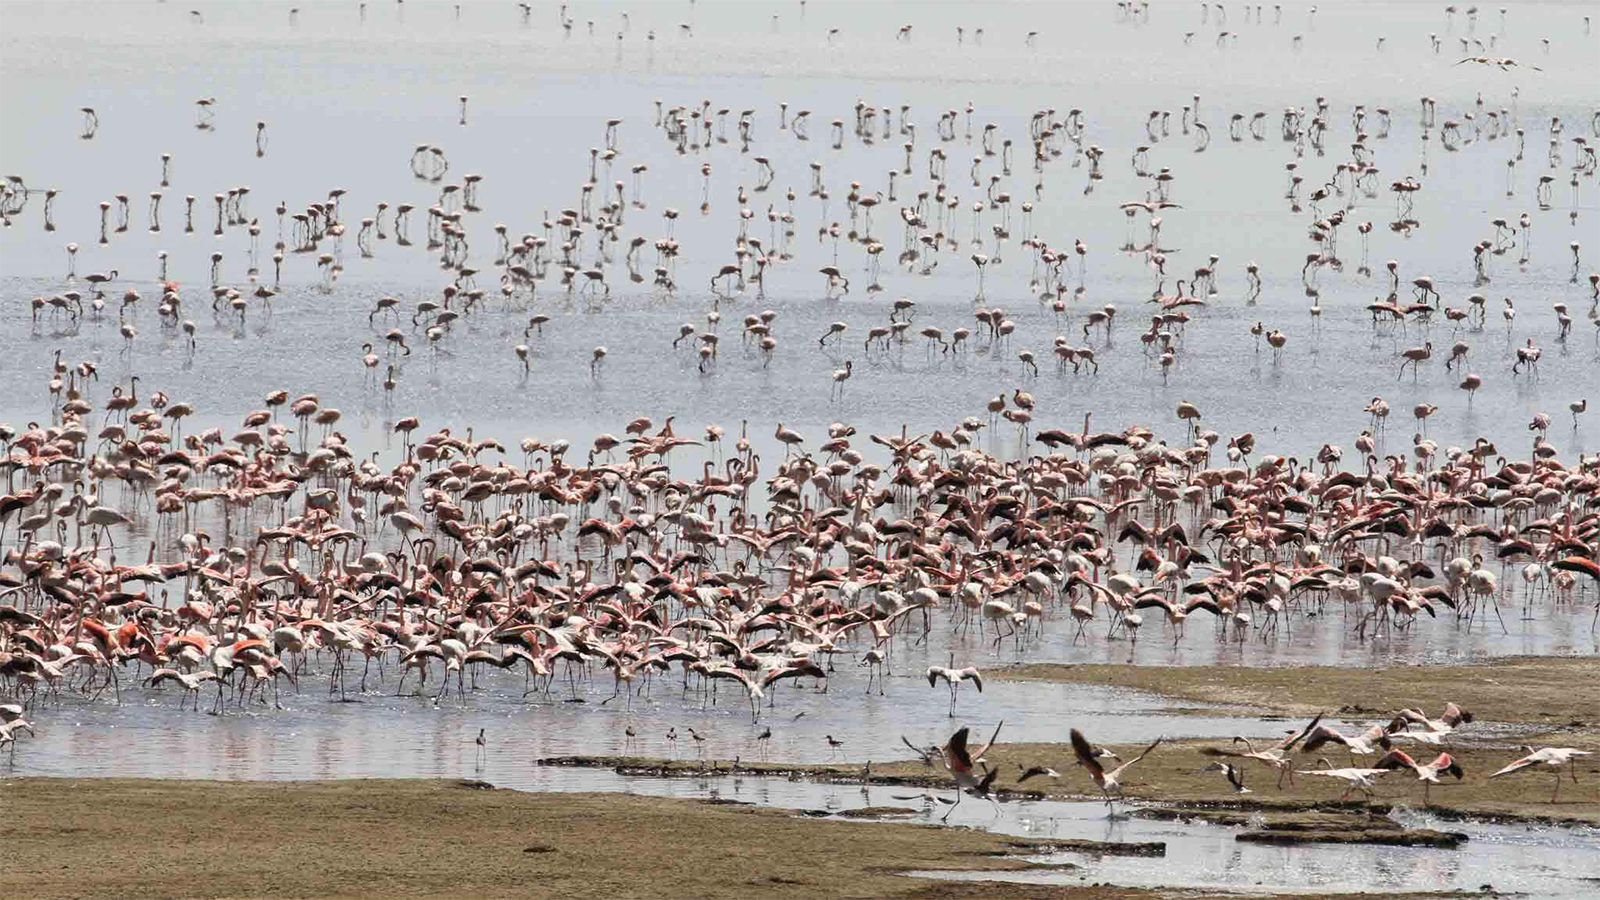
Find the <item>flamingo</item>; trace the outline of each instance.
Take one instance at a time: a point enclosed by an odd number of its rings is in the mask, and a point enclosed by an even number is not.
[[[156,670],[146,681],[147,685],[154,686],[166,681],[176,681],[185,689],[185,700],[189,696],[193,696],[196,712],[198,709],[198,696],[203,685],[210,681],[220,681],[217,673],[213,671],[204,671],[192,674],[182,673],[170,668],[162,668]]]
[[[902,741],[921,755],[927,765],[936,756],[941,760],[956,782],[957,788],[956,798],[941,821],[946,821],[959,803],[961,794],[965,792],[991,800],[989,793],[998,773],[998,769],[988,769],[985,764],[985,774],[980,778],[974,772],[975,764],[984,762],[983,757],[994,744],[1005,722],[1001,721],[997,726],[989,741],[975,753],[968,749],[969,728],[964,727],[955,732],[944,746],[933,751],[920,751],[902,736]]]
[[[1109,771],[1104,770],[1095,751],[1079,730],[1073,727],[1070,732],[1070,741],[1077,759],[1077,764],[1084,767],[1102,792],[1109,810],[1113,809],[1113,793],[1120,796],[1123,792],[1123,785],[1119,779],[1122,773],[1144,758],[1163,742],[1164,738],[1159,737],[1134,758]]]
[[[1554,788],[1550,802],[1555,802],[1559,794],[1560,778],[1559,767],[1564,764],[1569,765],[1572,781],[1577,784],[1575,764],[1578,757],[1592,755],[1593,751],[1588,751],[1571,748],[1542,748],[1536,751],[1530,746],[1525,745],[1520,748],[1527,754],[1488,776],[1491,779],[1516,772],[1540,764],[1556,767]]]
[[[1293,771],[1287,755],[1297,743],[1309,736],[1318,726],[1322,717],[1320,714],[1304,728],[1297,732],[1293,731],[1288,732],[1285,738],[1263,751],[1255,751],[1250,741],[1246,737],[1238,736],[1233,738],[1234,745],[1243,741],[1246,747],[1246,752],[1242,753],[1236,751],[1207,747],[1200,750],[1203,755],[1214,757],[1229,757],[1247,759],[1255,759],[1280,770],[1278,786],[1281,790],[1285,776],[1293,786]]]
[[[1224,762],[1213,762],[1201,771],[1222,771],[1236,794],[1252,793],[1252,791],[1244,785],[1243,769]]]
[[[1464,769],[1447,753],[1442,753],[1428,764],[1419,764],[1403,751],[1393,749],[1374,764],[1374,768],[1382,770],[1391,770],[1403,768],[1412,770],[1424,785],[1425,791],[1425,806],[1430,802],[1429,793],[1432,784],[1439,783],[1438,776],[1442,774],[1450,774],[1460,780],[1464,777]]]
[[[1370,799],[1375,778],[1387,773],[1388,769],[1350,767],[1337,769],[1325,757],[1320,759],[1326,768],[1319,770],[1297,770],[1297,774],[1334,778],[1346,781],[1350,785],[1338,799],[1342,800],[1355,790],[1362,790]]]
[[[1326,725],[1322,725],[1312,729],[1302,749],[1303,753],[1311,753],[1327,743],[1338,743],[1344,745],[1352,756],[1374,754],[1380,748],[1386,751],[1391,749],[1390,730],[1394,723],[1387,725],[1376,725],[1357,735],[1346,735]]]
[[[951,663],[948,667],[931,666],[927,668],[925,675],[931,687],[936,687],[939,680],[943,679],[948,685],[951,698],[949,716],[953,718],[958,690],[962,682],[970,680],[981,694],[983,690],[982,674],[974,667],[970,666],[960,669],[953,668],[953,653]]]

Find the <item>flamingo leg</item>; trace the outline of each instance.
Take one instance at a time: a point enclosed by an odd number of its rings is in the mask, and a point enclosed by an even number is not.
[[[958,786],[955,802],[951,804],[950,808],[941,819],[941,821],[947,821],[951,814],[961,801],[961,792]]]

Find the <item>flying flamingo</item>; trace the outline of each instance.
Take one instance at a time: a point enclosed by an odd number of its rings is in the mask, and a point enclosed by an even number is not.
[[[1144,758],[1158,746],[1165,738],[1159,737],[1140,754],[1108,772],[1104,770],[1094,750],[1078,729],[1074,728],[1070,730],[1070,740],[1079,765],[1083,766],[1103,793],[1109,810],[1113,808],[1113,794],[1122,795],[1123,785],[1119,779],[1122,773],[1130,767]]]
[[[1529,745],[1519,748],[1528,753],[1487,777],[1491,779],[1512,773],[1542,763],[1556,768],[1554,789],[1550,802],[1555,802],[1559,794],[1560,777],[1559,766],[1568,763],[1572,780],[1577,783],[1575,767],[1577,757],[1592,755],[1592,751],[1587,751],[1570,748],[1543,748],[1536,751]]]
[[[1311,753],[1327,743],[1338,743],[1344,745],[1353,756],[1377,753],[1379,748],[1386,750],[1391,749],[1389,728],[1395,724],[1390,722],[1390,726],[1375,725],[1358,735],[1352,736],[1343,734],[1326,725],[1319,726],[1312,730],[1301,752]]]
[[[1407,768],[1413,771],[1424,785],[1425,791],[1425,805],[1429,804],[1429,792],[1432,783],[1439,783],[1438,778],[1440,774],[1454,775],[1459,782],[1464,776],[1464,769],[1447,753],[1442,753],[1431,762],[1425,765],[1415,762],[1409,755],[1399,750],[1392,750],[1374,764],[1374,768],[1384,770]]]
[[[1421,727],[1421,732],[1405,732],[1409,736],[1414,737],[1426,743],[1437,744],[1442,738],[1455,730],[1460,724],[1472,722],[1474,718],[1471,712],[1462,709],[1454,703],[1448,703],[1438,720],[1429,720],[1419,709],[1403,709],[1396,715],[1400,719],[1405,719],[1402,729],[1414,725]]]
[[[1352,791],[1360,789],[1370,798],[1372,794],[1373,779],[1387,773],[1388,769],[1366,768],[1358,768],[1352,767],[1335,769],[1327,758],[1323,757],[1319,760],[1324,764],[1325,768],[1321,770],[1297,770],[1297,774],[1336,778],[1347,782],[1349,786],[1339,799],[1345,799]]]
[[[1233,740],[1235,744],[1242,742],[1246,745],[1246,752],[1241,753],[1236,751],[1207,747],[1200,750],[1203,755],[1214,757],[1229,757],[1247,759],[1255,759],[1280,770],[1278,785],[1280,789],[1286,775],[1293,786],[1293,772],[1286,754],[1292,750],[1296,743],[1306,738],[1320,724],[1320,714],[1299,732],[1289,731],[1285,738],[1263,751],[1255,751],[1249,739],[1241,736],[1236,736]]]
[[[944,747],[926,751],[917,748],[902,736],[902,741],[920,755],[926,764],[931,765],[936,755],[951,773],[957,785],[956,799],[941,821],[946,821],[959,803],[963,792],[990,799],[989,792],[998,774],[998,769],[989,770],[985,764],[985,774],[980,778],[974,773],[974,764],[983,762],[983,757],[993,745],[1004,723],[1000,721],[989,741],[975,753],[968,749],[969,728],[964,727],[955,732]]]

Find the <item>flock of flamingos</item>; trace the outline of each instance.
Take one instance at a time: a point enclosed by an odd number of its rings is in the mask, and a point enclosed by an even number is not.
[[[216,712],[277,702],[283,681],[305,696],[318,669],[330,698],[406,685],[466,704],[484,666],[523,673],[527,694],[551,695],[557,680],[612,679],[615,700],[629,704],[655,679],[676,679],[705,699],[725,681],[758,721],[784,682],[811,687],[861,676],[883,693],[882,668],[945,619],[966,659],[926,670],[930,686],[983,686],[979,664],[1005,641],[1022,651],[1059,622],[1079,640],[1284,641],[1301,629],[1347,629],[1364,640],[1421,628],[1497,628],[1536,605],[1600,608],[1600,458],[1563,459],[1546,438],[1566,417],[1535,416],[1527,447],[1439,446],[1421,427],[1434,408],[1417,406],[1418,433],[1385,454],[1388,402],[1371,400],[1372,428],[1303,459],[1274,455],[1252,434],[1219,435],[1187,401],[1168,423],[1053,424],[1021,387],[924,433],[862,434],[843,421],[810,435],[771,421],[676,431],[673,415],[642,416],[584,446],[528,439],[511,448],[429,420],[428,410],[394,417],[398,459],[349,444],[325,399],[284,384],[230,429],[183,430],[205,398],[175,398],[136,377],[109,389],[67,350],[40,376],[7,372],[6,390],[39,397],[39,421],[0,427],[7,481],[0,512],[0,692],[0,747],[48,726],[55,708],[167,691]],[[1081,325],[1081,341],[1115,326],[1118,309],[1077,307],[1092,250],[1082,239],[1053,243],[1029,230],[1048,172],[1071,166],[1091,190],[1103,167],[1128,156],[1150,190],[1127,204],[1126,251],[1144,256],[1156,282],[1144,348],[1168,370],[1218,294],[1216,257],[1167,289],[1162,219],[1182,207],[1173,170],[1149,167],[1148,153],[1176,129],[1202,149],[1212,139],[1197,96],[1177,115],[1159,110],[1117,155],[1084,141],[1085,110],[1040,109],[1025,134],[1004,135],[968,105],[937,112],[932,130],[891,106],[823,112],[659,104],[643,120],[683,154],[675,184],[687,209],[710,206],[710,150],[731,143],[750,153],[759,133],[871,144],[895,166],[875,188],[810,167],[822,292],[885,305],[886,320],[863,337],[863,352],[922,337],[930,354],[1009,345],[1016,325],[983,297],[984,268],[1013,251],[1031,260],[1036,300]],[[463,315],[518,316],[545,291],[606,303],[617,277],[663,292],[702,290],[677,284],[676,208],[664,208],[654,236],[628,232],[648,167],[629,163],[619,119],[598,121],[575,204],[525,230],[478,220],[478,174],[455,180],[439,147],[416,146],[411,174],[441,187],[429,209],[379,203],[369,216],[347,220],[344,190],[276,209],[270,278],[255,258],[265,222],[251,215],[247,187],[214,194],[215,228],[249,232],[250,285],[226,285],[214,253],[211,286],[196,292],[160,276],[155,326],[197,346],[196,307],[224,320],[273,303],[292,262],[315,259],[319,290],[335,291],[349,235],[364,258],[379,239],[411,245],[411,214],[425,217],[426,245],[453,274],[439,296],[410,307],[388,296],[369,311],[359,359],[391,389],[412,346],[440,347]],[[1359,232],[1363,270],[1372,224],[1351,214],[1388,184],[1401,233],[1425,176],[1380,181],[1372,148],[1389,133],[1389,109],[1335,108],[1320,96],[1311,106],[1227,120],[1230,140],[1262,139],[1275,126],[1290,153],[1285,201],[1305,215],[1310,244],[1301,276],[1318,317],[1318,272],[1343,266],[1336,244],[1345,223]],[[1390,745],[1400,739],[1437,745],[1472,719],[1452,703],[1437,720],[1412,709],[1354,735],[1315,722],[1267,750],[1218,751],[1217,769],[1244,792],[1237,763],[1252,759],[1294,780],[1291,751],[1336,743],[1376,764],[1300,771],[1365,789],[1397,767],[1428,784],[1462,771],[1446,752],[1425,766]],[[801,254],[796,191],[763,206],[740,188],[736,240],[705,291],[713,311],[660,342],[691,342],[705,367],[717,364],[721,303],[755,290]],[[873,300],[888,245],[880,204],[898,210],[897,264],[918,271],[971,262],[979,279],[973,328],[916,327],[914,302]],[[114,319],[128,348],[139,342],[144,296],[117,271],[78,276],[73,242],[64,290],[32,300],[33,319],[65,320],[65,338]],[[1387,263],[1389,296],[1370,305],[1375,329],[1442,318],[1469,335],[1484,331],[1489,297],[1441,298],[1430,276]],[[1423,98],[1424,140],[1454,153],[1498,139],[1515,185],[1527,135],[1513,112],[1476,105],[1436,122],[1434,99]],[[1553,182],[1568,173],[1574,193],[1597,172],[1593,146],[1557,118],[1531,204],[1549,211]],[[917,752],[949,769],[960,788],[984,797],[993,781],[961,728],[945,746]],[[1498,220],[1473,257],[1478,276],[1507,250],[1529,259],[1533,212]],[[1584,273],[1573,241],[1571,282],[1589,296],[1555,304],[1555,340],[1565,341],[1582,304],[1599,327],[1600,275]],[[1099,366],[1070,330],[1048,350],[1015,352],[1023,378],[1048,359],[1082,372]],[[1072,731],[1078,761],[1110,801],[1127,766]],[[49,226],[54,195],[12,175],[5,186],[6,225],[36,209]],[[771,311],[744,317],[743,340],[771,356],[782,329]],[[1524,67],[1468,29],[1466,60],[1501,73]],[[1533,748],[1495,776],[1541,763],[1557,776],[1583,751]],[[1541,351],[1532,338],[1505,353],[1507,377],[1536,376]],[[980,433],[1014,426],[1026,449],[1013,459],[985,453]],[[129,197],[101,202],[101,242],[128,226]],[[1400,376],[1432,360],[1432,341],[1396,353]],[[523,334],[531,342],[561,322],[532,314]],[[198,126],[211,129],[221,99],[200,99]],[[1262,323],[1253,330],[1277,354],[1287,339]],[[761,458],[751,428],[781,448],[782,458]],[[208,207],[184,196],[185,233]],[[1201,4],[1203,21],[1227,22],[1225,4]],[[1481,359],[1462,339],[1445,365]],[[150,228],[160,230],[162,191],[150,192]],[[1123,18],[1149,18],[1147,4],[1117,3]],[[602,378],[607,347],[594,347],[588,366]],[[492,267],[473,265],[483,241],[494,247]],[[758,154],[761,194],[777,172]],[[839,322],[818,343],[852,340]],[[85,107],[85,138],[98,132],[98,113]],[[1243,268],[1255,298],[1261,279],[1253,262]],[[1349,157],[1324,162],[1336,135]],[[505,355],[530,367],[527,343]],[[842,393],[853,364],[831,373]],[[1588,402],[1569,403],[1574,428]]]

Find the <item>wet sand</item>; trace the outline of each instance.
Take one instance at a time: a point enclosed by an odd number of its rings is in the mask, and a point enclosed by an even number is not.
[[[1241,716],[1240,731],[1263,750],[1278,735],[1301,728],[1317,713],[1346,733],[1355,733],[1404,707],[1419,707],[1434,716],[1451,700],[1472,711],[1476,718],[1437,747],[1406,739],[1393,743],[1424,764],[1447,749],[1467,775],[1432,788],[1426,812],[1441,819],[1600,825],[1600,692],[1574,686],[1593,684],[1600,673],[1600,659],[1520,657],[1460,666],[1409,666],[1372,669],[1320,667],[1250,668],[1224,666],[1024,665],[989,672],[994,680],[1046,680],[1082,685],[1127,687],[1188,701],[1230,704],[1226,708],[1171,708],[1162,712]],[[1298,775],[1278,788],[1278,771],[1253,760],[1229,760],[1244,767],[1248,794],[1236,794],[1220,772],[1200,772],[1212,760],[1199,752],[1203,746],[1242,751],[1247,748],[1226,739],[1170,739],[1124,776],[1124,797],[1163,807],[1135,809],[1135,815],[1198,817],[1224,824],[1242,824],[1251,816],[1271,827],[1338,833],[1342,839],[1395,843],[1394,822],[1384,817],[1394,806],[1424,807],[1422,785],[1407,771],[1381,777],[1370,801],[1357,792],[1341,802],[1346,783],[1334,778]],[[995,787],[1004,796],[1058,800],[1096,799],[1101,795],[1076,763],[1065,733],[1061,742],[1006,743],[1004,730],[987,759],[1001,770]],[[597,767],[659,777],[732,775],[729,762],[588,756],[546,761],[552,764]],[[1523,755],[1522,745],[1584,748],[1597,754],[1578,760],[1576,784],[1565,766],[1558,800],[1550,801],[1556,769],[1541,765],[1491,781],[1486,776]],[[883,762],[871,764],[871,783],[954,788],[944,769],[913,761]],[[860,781],[863,761],[818,766],[745,761],[743,769],[782,777],[797,772],[813,779]],[[1377,756],[1355,757],[1331,743],[1310,754],[1293,752],[1293,769],[1314,770],[1324,756],[1336,767],[1370,765]],[[1019,785],[1019,765],[1052,767],[1060,779],[1037,777]],[[921,746],[944,739],[949,731],[935,730],[905,736]],[[1127,760],[1147,746],[1114,744],[1109,747]],[[898,735],[886,735],[890,755],[907,756]],[[1283,716],[1282,723],[1264,728],[1246,717]],[[988,740],[990,727],[973,727],[973,743]],[[960,727],[960,712],[948,729]]]
[[[913,879],[896,873],[915,869],[1020,870],[1033,865],[1014,857],[1054,845],[1050,842],[924,825],[808,819],[776,808],[607,794],[539,794],[490,789],[478,782],[379,780],[280,783],[143,780],[14,779],[0,782],[0,846],[7,848],[0,872],[0,896],[31,897],[595,897],[791,897],[1006,898],[1139,900],[1178,895],[1192,899],[1229,895],[1184,890],[1156,891],[1095,885],[1051,886]]]
[[[1381,817],[1400,804],[1423,810],[1423,789],[1412,774],[1396,771],[1379,778],[1370,802],[1357,792],[1340,802],[1346,783],[1333,778],[1299,775],[1277,788],[1278,772],[1252,760],[1228,760],[1244,766],[1248,794],[1235,794],[1221,772],[1199,772],[1212,760],[1198,752],[1203,747],[1244,750],[1217,738],[1168,740],[1124,774],[1124,797],[1144,803],[1168,804],[1160,808],[1129,807],[1135,814],[1165,817],[1171,810],[1225,824],[1242,824],[1250,813],[1263,812],[1269,822],[1312,824],[1320,828],[1371,830],[1373,817]],[[1560,798],[1550,803],[1555,768],[1537,767],[1489,781],[1487,775],[1524,754],[1514,743],[1500,740],[1469,747],[1464,739],[1446,747],[1467,775],[1460,783],[1449,777],[1433,788],[1426,812],[1444,820],[1473,818],[1491,821],[1600,825],[1600,733],[1589,731],[1534,741],[1535,746],[1557,745],[1597,751],[1577,764],[1577,784],[1563,766]],[[1004,799],[1097,800],[1102,795],[1076,763],[1069,743],[1000,743],[985,755],[990,765],[1001,769],[994,786]],[[669,760],[595,756],[549,760],[550,764],[609,768],[652,777],[713,777],[733,775],[729,761]],[[954,789],[943,767],[928,768],[919,760],[871,763],[869,783]],[[782,777],[797,772],[814,779],[860,782],[863,763],[796,765],[740,762],[745,772]],[[1295,770],[1320,769],[1319,759],[1326,757],[1338,768],[1353,764],[1342,746],[1328,745],[1311,754],[1293,753]],[[1046,766],[1060,773],[1060,779],[1038,776],[1019,784],[1020,766]],[[1442,749],[1409,743],[1396,745],[1424,763]],[[1136,757],[1147,745],[1106,745],[1124,759]],[[973,728],[975,742],[987,741],[989,729]],[[1357,767],[1372,763],[1376,756],[1355,757]]]
[[[1405,707],[1420,708],[1429,715],[1438,715],[1446,702],[1456,702],[1481,720],[1557,728],[1600,728],[1600,691],[1586,689],[1600,681],[1600,658],[1542,657],[1502,657],[1463,665],[1388,666],[1372,668],[1316,666],[1256,667],[1027,664],[985,672],[985,676],[1001,680],[1051,681],[1134,688],[1179,699],[1237,705],[1239,714],[1312,716],[1318,713],[1383,716]],[[1229,710],[1207,710],[1206,715],[1228,715]]]

